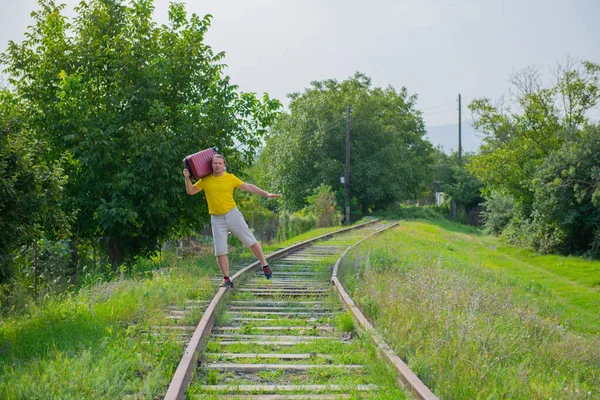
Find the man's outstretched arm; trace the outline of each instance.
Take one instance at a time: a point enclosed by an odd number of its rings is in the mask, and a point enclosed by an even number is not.
[[[277,198],[281,196],[278,194],[274,194],[267,192],[252,184],[244,183],[240,186],[240,189],[249,192],[270,198]]]

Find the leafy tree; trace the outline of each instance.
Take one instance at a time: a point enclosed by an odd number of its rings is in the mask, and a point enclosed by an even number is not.
[[[513,241],[527,245],[544,252],[580,253],[588,251],[596,252],[598,247],[598,233],[600,229],[599,205],[596,197],[598,160],[594,153],[597,149],[598,128],[589,123],[588,112],[597,105],[600,98],[600,65],[585,61],[579,66],[569,60],[565,65],[560,65],[555,72],[556,82],[552,87],[543,87],[537,70],[527,69],[512,77],[513,85],[516,89],[516,113],[505,105],[493,106],[488,99],[476,100],[469,106],[476,116],[475,124],[486,136],[480,154],[473,159],[470,169],[484,184],[486,193],[496,191],[515,201],[515,209],[503,233]],[[494,209],[489,207],[486,218],[490,219]]]
[[[442,207],[449,215],[454,220],[458,220],[464,223],[478,225],[480,221],[480,214],[477,208],[484,200],[481,194],[481,190],[483,186],[480,180],[467,169],[466,165],[470,164],[472,158],[472,154],[465,154],[459,159],[457,152],[447,155],[439,149],[436,149],[435,156],[435,164],[432,165],[435,176],[434,184],[437,191],[444,192],[444,203]]]
[[[344,176],[345,167],[347,106],[351,106],[351,139],[350,196],[357,199],[358,206],[363,215],[373,209],[386,207],[396,201],[417,198],[431,178],[431,144],[423,138],[425,132],[422,118],[415,108],[416,96],[408,94],[406,87],[397,92],[392,86],[385,89],[372,87],[371,80],[363,74],[357,72],[353,77],[340,83],[335,80],[315,81],[302,93],[294,93],[290,95],[289,113],[282,115],[267,139],[265,147],[259,158],[258,174],[260,183],[282,193],[287,208],[302,209],[306,197],[323,184],[342,191],[339,177]]]
[[[485,185],[488,192],[497,189],[512,196],[518,204],[532,204],[534,195],[531,183],[537,169],[552,152],[559,150],[562,144],[571,138],[569,131],[581,129],[585,121],[585,114],[595,106],[600,98],[598,79],[600,65],[584,62],[579,69],[569,61],[566,65],[560,66],[556,72],[557,84],[548,88],[543,87],[538,71],[530,68],[514,74],[511,78],[516,93],[515,112],[506,104],[493,105],[488,98],[474,100],[469,106],[475,117],[474,126],[484,134],[484,142],[480,149],[480,154],[473,159],[470,169]]]
[[[433,150],[433,163],[432,163],[434,187],[432,187],[432,192],[445,192],[446,186],[453,182],[453,174],[452,170],[453,166],[458,164],[457,157],[457,152],[450,155],[444,153],[441,147],[435,147]]]
[[[251,93],[239,93],[223,74],[223,53],[215,53],[203,42],[212,16],[187,15],[183,5],[172,3],[169,8],[169,25],[158,26],[152,20],[152,0],[134,0],[129,7],[119,0],[83,0],[76,9],[78,15],[71,21],[61,14],[63,8],[50,0],[40,0],[41,11],[33,13],[34,23],[22,44],[11,43],[2,58],[15,90],[27,103],[31,129],[51,145],[50,159],[68,158],[65,211],[75,214],[74,235],[84,241],[103,236],[112,265],[118,265],[122,260],[154,252],[164,239],[202,223],[206,214],[204,202],[189,199],[182,188],[181,161],[184,155],[215,145],[228,156],[230,166],[240,168],[250,163],[266,129],[274,120],[281,103],[264,95],[262,102]]]
[[[461,165],[453,165],[451,182],[445,186],[445,192],[448,200],[455,202],[456,206],[467,211],[477,206],[484,201],[483,197],[481,195],[482,183],[476,176],[469,172],[467,168]]]
[[[21,101],[5,89],[0,91],[0,283],[6,282],[12,275],[12,262],[14,253],[19,247],[32,244],[44,236],[65,235],[69,229],[68,220],[60,208],[60,204],[66,179],[58,163],[46,163],[42,158],[46,149],[43,143],[33,137],[27,126],[25,109]]]
[[[535,234],[534,243],[543,252],[576,253],[590,252],[600,255],[600,125],[589,125],[579,132],[576,139],[565,142],[559,151],[555,152],[545,159],[543,164],[536,172],[533,184],[535,200],[532,207],[533,225]]]

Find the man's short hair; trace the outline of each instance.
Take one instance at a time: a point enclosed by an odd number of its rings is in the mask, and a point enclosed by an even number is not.
[[[211,162],[212,164],[212,162],[215,158],[219,158],[223,160],[224,164],[227,165],[227,162],[224,156],[220,154],[216,154],[212,157]]]

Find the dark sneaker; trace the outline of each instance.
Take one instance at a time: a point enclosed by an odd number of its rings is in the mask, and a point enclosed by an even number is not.
[[[225,287],[229,286],[233,287],[233,281],[232,283],[231,279],[227,278],[228,279],[224,279],[222,283],[221,282],[220,287]]]
[[[271,271],[269,266],[267,265],[265,266],[262,267],[262,268],[265,275],[266,279],[271,279],[272,275],[272,271]]]

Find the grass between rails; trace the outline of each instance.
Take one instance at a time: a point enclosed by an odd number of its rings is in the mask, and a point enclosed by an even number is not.
[[[498,238],[483,236],[476,230],[446,222],[430,223],[418,222],[404,222],[392,231],[365,243],[351,253],[342,266],[340,275],[346,288],[400,356],[440,398],[583,399],[600,398],[600,293],[598,286],[600,263],[567,257],[537,256],[526,251],[504,246]]]
[[[281,370],[264,370],[252,379],[233,372],[224,372],[200,368],[198,378],[193,380],[187,394],[190,399],[219,399],[225,392],[208,394],[204,392],[205,385],[249,385],[262,383],[272,385],[340,385],[348,388],[343,391],[358,399],[401,400],[406,398],[397,381],[397,377],[377,355],[368,337],[356,337],[346,344],[338,338],[317,340],[313,342],[297,343],[293,345],[259,344],[249,342],[232,344],[225,346],[215,339],[208,342],[201,357],[206,361],[214,361],[256,364],[271,363],[281,363],[279,359],[272,357],[228,360],[222,353],[297,354],[315,354],[314,358],[300,360],[291,363],[302,364],[315,364],[320,367],[303,372],[285,373]],[[347,312],[337,311],[332,317],[318,319],[277,317],[265,315],[266,320],[242,325],[239,334],[257,333],[264,336],[284,335],[281,331],[259,332],[259,327],[305,325],[307,331],[314,327],[326,324],[335,324],[335,330],[324,334],[338,337],[344,332],[350,332],[354,330],[353,318]],[[355,385],[375,384],[378,388],[368,393],[355,390]],[[334,364],[363,364],[365,369],[354,370],[343,368]],[[217,325],[227,324],[231,319],[223,309],[219,316]],[[340,305],[333,293],[323,300],[325,304]],[[308,398],[319,391],[305,392],[297,389],[286,394],[301,395],[306,394]],[[241,295],[235,294],[231,300],[240,300]],[[327,359],[320,358],[317,354],[327,354]],[[243,300],[260,300],[245,296]],[[265,394],[257,390],[254,394]]]
[[[213,370],[204,361],[196,379],[192,382],[187,394],[189,399],[217,399],[231,389],[223,389],[219,394],[217,384],[230,386],[259,384],[280,385],[341,385],[343,393],[350,393],[352,399],[405,399],[403,391],[398,385],[397,376],[389,369],[384,361],[378,358],[368,337],[348,339],[347,335],[342,338],[344,332],[352,332],[355,328],[351,315],[343,311],[337,295],[330,289],[327,296],[307,296],[300,299],[294,297],[271,295],[268,301],[278,302],[284,307],[306,307],[297,313],[280,316],[259,310],[224,310],[216,316],[215,332],[225,332],[232,336],[213,337],[207,344],[202,355],[202,360],[255,364],[311,364],[315,367],[300,371],[284,371],[280,369],[266,367],[258,373],[251,373]],[[328,278],[337,257],[330,256],[309,264],[300,260],[292,267],[304,270],[327,272],[323,279],[314,279],[329,288]],[[236,305],[266,302],[265,297],[237,290],[230,300]],[[358,240],[355,233],[331,240],[327,240],[326,245],[339,244],[339,254],[344,249],[344,245],[354,243]],[[294,343],[271,343],[267,338],[288,335],[315,339]],[[285,393],[310,398],[312,394],[330,391],[326,387],[314,393],[315,387],[305,391],[300,387]],[[303,354],[312,356],[292,361],[283,361],[274,354]],[[248,354],[261,354],[261,357],[228,358],[227,353]],[[356,386],[374,383],[376,388],[365,392]],[[272,389],[256,388],[254,394],[273,394]],[[260,343],[249,340],[247,335],[259,335]],[[363,368],[344,367],[344,364],[361,364]],[[286,268],[274,261],[273,268],[276,275],[279,267]],[[270,287],[272,282],[264,282],[263,287]],[[262,329],[274,327],[281,329]],[[236,337],[239,341],[230,341]],[[293,338],[285,337],[293,342]]]

